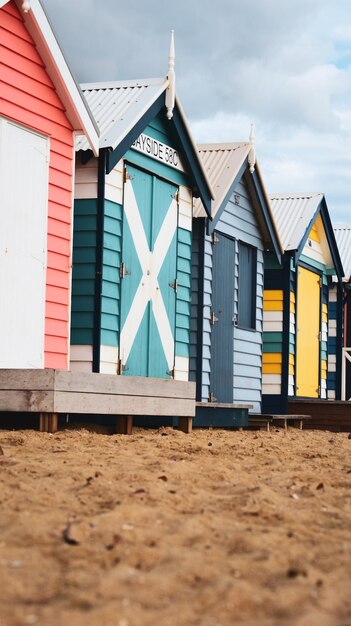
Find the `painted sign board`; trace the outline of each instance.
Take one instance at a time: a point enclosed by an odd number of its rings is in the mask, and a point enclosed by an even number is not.
[[[131,146],[135,150],[144,154],[158,161],[179,171],[184,172],[184,170],[178,151],[171,147],[153,138],[142,133]]]

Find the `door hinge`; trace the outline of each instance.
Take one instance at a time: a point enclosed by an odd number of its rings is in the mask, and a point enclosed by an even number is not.
[[[169,286],[177,293],[178,286],[178,282],[176,278],[174,281],[169,283]]]
[[[218,239],[216,232],[214,231],[211,236],[211,241],[212,245],[216,245],[219,241],[219,237]]]
[[[210,392],[209,395],[209,400],[210,404],[212,402],[216,402],[217,400],[218,399],[214,396],[213,392]]]
[[[318,341],[321,342],[322,340],[322,334],[320,330],[317,335]]]
[[[134,177],[129,174],[126,167],[124,168],[123,177],[123,181],[124,183],[128,181],[129,180],[133,180]]]
[[[213,325],[218,321],[218,319],[215,315],[214,311],[212,310],[211,309],[210,320],[210,324]]]
[[[323,283],[322,282],[322,277],[319,277],[318,282],[320,288],[321,288]]]
[[[120,265],[119,271],[119,275],[121,279],[125,278],[127,275],[131,275],[131,272],[127,270],[126,266],[124,262],[123,261]]]
[[[123,364],[121,359],[119,359],[117,363],[117,375],[122,375],[124,371],[128,371],[130,369]]]
[[[174,367],[170,370],[166,371],[166,374],[174,379],[175,375],[175,369]]]
[[[172,198],[176,200],[177,204],[179,204],[179,198],[180,194],[179,193],[179,188],[172,196]]]
[[[316,392],[318,395],[319,397],[321,394],[321,387],[320,384],[316,390]]]

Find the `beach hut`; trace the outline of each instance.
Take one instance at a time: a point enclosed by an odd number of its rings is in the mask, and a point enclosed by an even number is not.
[[[187,382],[189,378],[191,249],[192,245],[192,196],[200,196],[206,212],[210,216],[212,192],[190,133],[184,113],[175,92],[174,75],[174,43],[172,37],[168,75],[158,79],[122,81],[82,85],[82,89],[100,130],[100,149],[98,157],[94,157],[85,138],[79,139],[76,173],[73,257],[74,261],[72,295],[71,370],[77,372],[90,372]]]
[[[91,150],[98,151],[98,132],[78,86],[74,80],[39,0],[0,0],[0,78],[1,86],[0,109],[0,283],[1,289],[0,312],[0,368],[40,369],[49,368],[67,370],[69,362],[69,333],[74,162],[74,138],[76,131],[84,135]]]
[[[208,220],[200,200],[195,201],[194,238],[192,265],[192,344],[191,377],[197,384],[197,399],[199,403],[195,424],[199,426],[241,426],[247,423],[248,407],[254,412],[261,412],[262,376],[263,261],[263,253],[268,250],[278,265],[280,260],[281,248],[259,167],[256,161],[252,133],[250,142],[208,144],[198,145],[199,155],[215,193],[212,211],[213,221]]]
[[[342,340],[342,309],[341,284],[343,270],[325,198],[321,192],[301,194],[270,194],[270,201],[284,250],[283,265],[278,265],[272,254],[266,252],[264,273],[263,412],[276,414],[299,413],[302,399],[314,401],[330,398],[333,390],[336,398],[340,398],[340,364]],[[334,376],[329,376],[329,386],[333,377],[336,381],[336,388],[328,390],[328,363],[335,369]],[[330,292],[335,293],[333,307],[328,306]]]
[[[344,270],[343,291],[344,312],[343,325],[343,348],[341,360],[342,379],[341,388],[341,400],[349,400],[351,396],[351,365],[350,361],[351,357],[351,224],[336,224],[334,227],[334,232]],[[331,329],[331,337],[335,336],[337,312],[337,291],[335,283],[330,291],[329,296],[329,313]],[[336,379],[336,363],[337,355],[330,354],[329,358],[330,364],[328,362],[328,397],[335,399]],[[331,344],[331,350],[335,347]]]

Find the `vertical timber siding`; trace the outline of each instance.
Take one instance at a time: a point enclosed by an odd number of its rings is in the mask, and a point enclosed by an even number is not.
[[[0,9],[0,31],[1,41],[0,50],[2,66],[1,71],[1,86],[0,115],[32,129],[50,138],[49,196],[48,207],[48,241],[45,322],[45,367],[64,369],[68,369],[68,354],[71,244],[73,135],[72,129],[65,113],[64,108],[47,73],[33,41],[26,29],[14,2],[10,2]]]

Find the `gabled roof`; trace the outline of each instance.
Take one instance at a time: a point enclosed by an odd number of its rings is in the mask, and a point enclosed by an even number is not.
[[[212,207],[212,217],[214,218],[222,205],[230,188],[240,169],[248,156],[251,147],[249,142],[235,142],[231,143],[222,143],[200,144],[197,145],[201,160],[212,185],[215,196]],[[197,217],[203,216],[203,207],[200,200],[196,200],[194,207],[194,216]]]
[[[168,78],[151,79],[107,82],[82,84],[81,88],[100,132],[99,148],[111,148],[113,151],[122,140],[148,110],[160,95],[164,93],[168,85]],[[88,150],[90,146],[84,137],[78,137],[76,143],[76,150]]]
[[[336,224],[333,228],[340,255],[344,270],[345,278],[349,281],[351,277],[351,224]]]
[[[336,274],[340,281],[344,272],[325,197],[323,193],[315,193],[269,194],[271,205],[283,246],[284,251],[294,251],[295,262],[297,262],[302,252],[312,227],[316,220],[319,214],[321,217]]]
[[[213,230],[221,214],[240,179],[244,177],[247,183],[254,207],[256,211],[258,221],[265,244],[273,248],[279,260],[282,252],[282,248],[268,198],[257,161],[254,165],[254,169],[251,174],[249,159],[253,145],[249,142],[233,142],[225,143],[198,144],[198,149],[201,160],[214,190],[215,196],[212,208],[213,221],[209,230]],[[196,200],[194,208],[194,216],[199,217],[204,216],[204,211],[200,200]]]
[[[297,193],[287,194],[271,194],[270,192],[269,197],[272,209],[284,251],[297,250],[323,198],[323,193],[307,193],[301,194]]]
[[[90,147],[96,155],[98,151],[98,129],[82,95],[81,91],[73,76],[42,6],[39,0],[29,0],[27,13],[23,9],[23,0],[14,0],[17,7],[24,21],[26,27],[35,42],[37,50],[45,64],[46,70],[54,85],[58,95],[66,110],[66,114],[74,130],[85,135]],[[0,9],[7,4],[8,0],[0,0]]]
[[[82,84],[82,90],[100,131],[100,149],[110,149],[107,159],[107,170],[110,171],[148,124],[165,105],[165,98],[169,82],[167,78],[159,78]],[[174,126],[184,147],[189,173],[193,175],[197,191],[206,209],[207,215],[211,214],[211,200],[214,196],[207,176],[200,159],[181,105],[176,96],[172,119],[168,122]],[[77,137],[76,150],[88,150],[89,146],[84,137]]]

